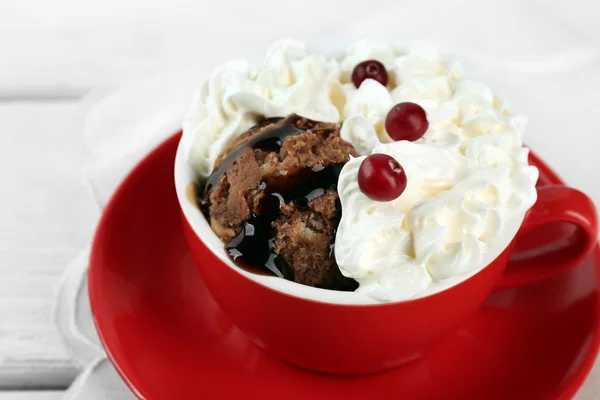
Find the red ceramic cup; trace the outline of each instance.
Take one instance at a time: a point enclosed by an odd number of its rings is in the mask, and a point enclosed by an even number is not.
[[[371,373],[395,367],[418,358],[456,328],[479,308],[494,288],[518,285],[549,277],[575,265],[592,251],[596,244],[598,227],[596,212],[590,199],[580,191],[560,185],[538,188],[538,200],[525,217],[518,218],[497,246],[489,251],[489,259],[473,273],[441,290],[412,300],[390,303],[380,303],[362,294],[313,288],[275,277],[253,274],[235,266],[226,255],[223,244],[211,230],[209,225],[188,194],[195,175],[186,162],[181,145],[176,158],[175,180],[186,236],[193,258],[214,298],[229,318],[259,346],[272,355],[306,369],[335,374],[354,374]],[[508,263],[514,249],[517,261]]]

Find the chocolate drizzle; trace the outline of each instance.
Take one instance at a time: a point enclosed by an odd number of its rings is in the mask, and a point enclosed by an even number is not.
[[[281,210],[287,203],[303,209],[309,208],[309,202],[324,194],[329,189],[335,190],[343,164],[325,165],[320,164],[313,167],[305,167],[292,174],[271,176],[260,182],[259,187],[265,192],[257,208],[245,222],[235,238],[224,245],[227,252],[237,265],[249,271],[263,274],[268,273],[294,281],[294,272],[280,256],[274,252],[274,225],[277,218],[282,214]],[[296,123],[300,117],[293,116],[286,119],[282,125],[248,140],[231,151],[214,171],[206,183],[204,193],[199,200],[200,206],[207,218],[209,219],[210,195],[238,159],[248,148],[270,152],[279,152],[286,138],[308,131],[297,127]],[[332,285],[327,288],[338,290],[356,290],[357,282],[340,274]],[[333,133],[334,129],[319,129],[326,135]],[[334,258],[333,243],[329,253],[330,258]],[[336,226],[339,221],[335,221]]]
[[[279,151],[286,137],[305,132],[291,124],[287,124],[267,132],[263,135],[256,136],[231,151],[218,167],[211,174],[205,184],[204,193],[200,203],[202,209],[205,215],[209,215],[208,209],[210,205],[210,195],[217,186],[219,182],[233,166],[246,149],[251,148],[255,150],[274,151]],[[262,121],[251,129],[259,128],[269,123],[279,120],[279,119],[266,119]]]

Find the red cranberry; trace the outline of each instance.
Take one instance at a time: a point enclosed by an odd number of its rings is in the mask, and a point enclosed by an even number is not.
[[[404,170],[400,164],[391,156],[384,154],[372,154],[365,158],[359,167],[358,176],[358,183],[361,190],[366,196],[373,200],[383,202],[394,200],[403,193],[407,185],[407,178]]]
[[[358,64],[354,69],[352,75],[352,80],[355,86],[359,88],[363,81],[367,79],[373,79],[386,86],[388,82],[388,75],[387,71],[385,67],[381,62],[374,60],[368,60]]]
[[[422,137],[428,129],[429,125],[425,111],[420,105],[410,102],[404,102],[396,105],[388,112],[385,122],[385,127],[388,134],[393,140],[398,141],[402,140],[415,141]]]

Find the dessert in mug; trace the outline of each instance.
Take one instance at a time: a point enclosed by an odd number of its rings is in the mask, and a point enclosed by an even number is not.
[[[398,301],[423,296],[462,281],[486,265],[486,253],[536,201],[537,168],[528,165],[528,150],[521,144],[526,118],[509,114],[505,101],[493,95],[487,86],[464,78],[460,63],[446,59],[430,49],[402,48],[383,42],[359,41],[339,58],[307,52],[302,43],[286,40],[273,45],[260,65],[235,60],[219,67],[197,92],[192,107],[184,121],[183,145],[202,189],[197,192],[200,207],[232,259],[240,267],[262,273],[270,273],[302,284],[337,290],[355,290],[381,301]]]

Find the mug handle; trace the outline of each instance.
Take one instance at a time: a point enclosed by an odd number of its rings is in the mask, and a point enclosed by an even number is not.
[[[502,279],[497,287],[499,289],[523,285],[554,276],[576,265],[592,252],[597,245],[598,227],[597,213],[590,198],[578,190],[561,185],[549,185],[537,189],[538,199],[526,216],[522,225],[515,238],[513,252]]]

